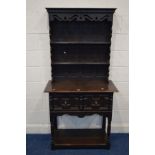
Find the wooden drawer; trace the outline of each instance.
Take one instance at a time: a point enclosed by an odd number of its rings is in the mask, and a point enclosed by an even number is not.
[[[72,110],[70,111],[74,110],[78,110],[80,109],[79,98],[78,96],[68,95],[63,95],[65,94],[61,95],[60,94],[58,95],[51,95],[50,98],[50,109],[53,110],[58,111],[62,110],[60,111],[65,110]]]
[[[50,110],[59,111],[67,110],[68,111],[90,111],[94,110],[105,111],[111,111],[112,109],[112,95],[110,94],[96,94],[98,95],[90,94],[75,94],[77,95],[69,94],[57,94],[55,95],[50,95]]]
[[[84,110],[98,110],[107,111],[111,111],[112,109],[112,96],[108,95],[91,95],[93,96],[89,96],[84,99]]]

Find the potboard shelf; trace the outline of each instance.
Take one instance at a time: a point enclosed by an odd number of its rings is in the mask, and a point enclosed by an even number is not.
[[[72,147],[73,148],[85,148],[89,147],[96,148],[108,148],[110,144],[109,144],[107,136],[104,132],[104,131],[100,129],[96,130],[90,129],[77,129],[79,130],[73,129],[69,129],[65,130],[62,129],[55,131],[55,139],[54,144],[53,144],[55,148],[68,148]]]

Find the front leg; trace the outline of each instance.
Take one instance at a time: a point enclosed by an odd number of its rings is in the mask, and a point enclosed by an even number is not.
[[[107,130],[108,140],[110,138],[111,130],[111,123],[112,117],[110,116],[106,117],[108,118],[108,125]]]

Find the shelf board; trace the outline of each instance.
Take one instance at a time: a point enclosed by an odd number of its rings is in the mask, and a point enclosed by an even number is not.
[[[82,77],[71,78],[57,77],[52,81],[50,80],[47,85],[45,89],[45,92],[52,93],[85,93],[89,92],[89,93],[93,92],[91,93],[97,92],[95,93],[110,92],[115,92],[119,91],[117,89],[111,80],[108,81],[110,82],[107,82],[101,78],[80,78]]]
[[[108,65],[111,63],[107,62],[86,62],[82,61],[84,62],[52,62],[52,65]]]
[[[76,42],[77,41],[54,41],[50,43],[53,44],[103,44],[108,45],[112,43],[110,42],[105,42],[93,41],[89,42],[91,41],[82,41],[84,42],[80,41]]]
[[[54,138],[54,147],[57,148],[64,148],[62,147],[68,148],[66,147],[73,148],[85,148],[89,147],[100,148],[108,148],[109,144],[108,145],[108,140],[106,135],[102,129],[59,129],[55,131]]]

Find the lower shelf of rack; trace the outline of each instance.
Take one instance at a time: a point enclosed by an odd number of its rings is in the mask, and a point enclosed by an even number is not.
[[[60,129],[56,131],[53,137],[52,149],[63,148],[102,148],[109,149],[110,145],[109,141],[108,140],[107,136],[102,129]]]

